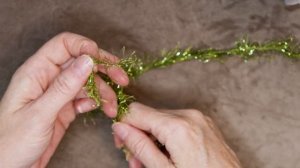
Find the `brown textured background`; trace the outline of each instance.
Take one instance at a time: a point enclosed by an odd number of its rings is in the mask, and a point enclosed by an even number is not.
[[[300,40],[300,8],[285,8],[282,0],[166,0],[162,1],[156,0],[56,0],[0,0],[0,93],[3,94],[11,76],[18,66],[46,41],[57,33],[64,31],[69,31],[85,35],[97,41],[100,47],[118,54],[123,45],[140,53],[158,53],[162,49],[172,48],[178,45],[183,47],[187,46],[202,47],[212,46],[217,47],[230,47],[234,41],[246,35],[250,38],[261,41],[276,38],[281,38],[292,34]],[[130,91],[142,102],[155,107],[166,108],[196,108],[215,119],[230,144],[237,153],[244,167],[253,168],[259,167],[272,168],[289,168],[300,167],[300,114],[299,110],[300,90],[300,62],[294,62],[278,57],[250,61],[246,64],[235,58],[231,59],[224,63],[215,63],[203,64],[196,62],[182,63],[163,70],[155,70],[146,74],[130,87]],[[65,167],[80,168],[87,167],[92,168],[101,167],[106,168],[127,167],[122,154],[113,147],[110,124],[109,120],[104,117],[96,118],[96,125],[84,125],[81,117],[72,124],[48,167],[55,168]]]

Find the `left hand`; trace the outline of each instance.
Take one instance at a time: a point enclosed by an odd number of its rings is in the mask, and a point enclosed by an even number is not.
[[[20,167],[46,167],[46,166],[58,145],[70,123],[75,119],[76,113],[81,113],[92,110],[95,106],[95,102],[87,97],[83,87],[89,75],[93,70],[94,65],[91,56],[101,59],[107,59],[114,62],[118,61],[116,57],[98,48],[97,44],[93,41],[85,37],[70,33],[62,33],[49,41],[22,65],[13,76],[10,84],[0,104],[0,167],[7,167],[11,168]],[[115,116],[117,112],[117,103],[116,96],[112,89],[101,79],[97,76],[96,81],[98,84],[102,99],[106,101],[103,104],[103,109],[106,114],[111,117]],[[128,78],[125,72],[116,66],[105,70],[102,66],[98,66],[98,70],[106,74],[117,83],[124,86],[128,84]]]

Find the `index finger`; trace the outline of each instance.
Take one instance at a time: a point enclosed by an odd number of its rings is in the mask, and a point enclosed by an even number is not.
[[[122,122],[124,122],[133,126],[137,128],[152,134],[153,135],[163,144],[165,144],[167,140],[165,135],[166,127],[168,127],[168,123],[166,122],[169,122],[168,118],[169,114],[165,113],[161,113],[155,109],[152,108],[135,102],[136,103],[131,103],[129,107],[129,113],[123,117]]]
[[[71,33],[65,32],[56,36],[43,45],[36,53],[33,57],[42,58],[40,57],[44,58],[52,63],[56,65],[61,65],[63,64],[72,57],[77,57],[82,55],[85,54],[96,57],[99,57],[98,49],[98,45],[93,41],[83,36]]]
[[[97,43],[83,36],[71,33],[66,32],[58,35],[53,38],[48,42],[39,50],[37,52],[34,57],[40,58],[41,59],[45,59],[52,64],[61,66],[65,64],[69,60],[73,57],[77,57],[85,54],[100,60],[105,61],[112,64],[116,64],[119,62],[119,58],[106,51],[98,47]],[[111,67],[107,69],[98,65],[98,69],[103,73],[107,74],[113,81],[120,85],[124,86],[128,85],[129,80],[127,75],[124,70],[118,67]]]

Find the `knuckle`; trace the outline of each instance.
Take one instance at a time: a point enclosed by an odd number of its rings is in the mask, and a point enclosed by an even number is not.
[[[205,116],[205,120],[209,123],[214,123],[212,119],[208,116]]]
[[[68,81],[67,77],[64,74],[60,74],[62,75],[58,76],[53,84],[53,87],[56,92],[63,94],[67,94],[71,89],[71,88]]]
[[[96,48],[98,48],[98,46],[96,42],[92,40],[88,39],[90,43],[91,47]]]
[[[190,109],[186,111],[185,116],[188,120],[190,120],[194,122],[194,124],[199,124],[203,126],[204,124],[204,126],[208,123],[207,116],[202,113],[201,111],[193,109]]]
[[[193,109],[188,109],[186,114],[187,114],[192,117],[195,118],[199,119],[199,118],[203,119],[204,117],[204,116],[199,110]]]
[[[31,79],[32,75],[33,74],[29,72],[27,68],[23,68],[23,66],[22,66],[16,70],[11,79],[12,83],[20,81],[22,81],[26,80]]]
[[[66,31],[60,33],[56,36],[59,37],[63,38],[73,35],[73,33]]]
[[[145,140],[141,138],[137,138],[132,144],[131,147],[132,145],[132,151],[134,155],[138,158],[143,154],[146,146],[146,142]]]
[[[98,46],[96,42],[92,40],[87,38],[83,38],[80,43],[81,43],[80,51],[83,52],[94,53],[92,52],[96,50],[94,49],[98,49]]]
[[[185,133],[183,134],[187,133],[187,131],[191,128],[190,124],[187,120],[181,119],[182,120],[177,120],[174,125],[175,129],[179,132],[177,133]]]
[[[197,127],[197,125],[190,120],[179,120],[173,129],[173,133],[177,135],[177,137],[178,137],[183,140],[187,142],[193,142],[193,140],[198,139],[203,139],[203,129],[202,131],[201,127]]]
[[[201,128],[205,128],[211,125],[213,125],[214,122],[213,122],[211,118],[205,115],[201,112],[198,110],[191,109],[186,113],[188,118],[191,122],[193,122],[194,125],[198,125],[200,129]]]
[[[190,123],[186,120],[180,118],[176,118],[176,119],[169,120],[169,121],[165,123],[165,130],[164,134],[166,139],[169,137],[173,137],[175,135],[180,136],[184,136],[188,135],[191,129],[191,127]]]

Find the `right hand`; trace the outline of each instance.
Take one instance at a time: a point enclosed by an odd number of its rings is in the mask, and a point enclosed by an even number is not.
[[[115,140],[117,147],[121,147],[125,145],[133,155],[129,160],[129,164],[131,168],[135,168],[142,167],[142,164],[148,168],[200,168],[198,167],[205,168],[239,168],[240,164],[235,154],[225,142],[220,132],[210,118],[206,117],[200,112],[196,110],[157,110],[138,103],[132,103],[129,108],[129,113],[123,118],[122,122],[116,123],[112,126],[115,136]],[[162,153],[154,143],[152,139],[147,135],[152,134],[159,142],[165,146],[169,156]]]

